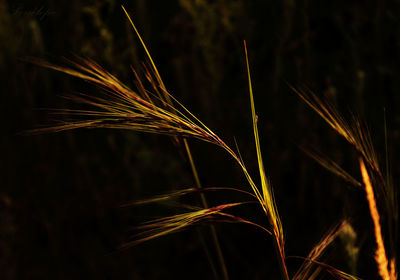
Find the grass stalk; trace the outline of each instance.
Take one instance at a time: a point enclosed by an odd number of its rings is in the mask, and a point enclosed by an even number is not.
[[[187,139],[184,138],[183,141],[186,153],[188,157],[190,165],[195,182],[195,186],[199,191],[202,205],[205,209],[209,208],[204,192],[202,192],[202,187],[194,161],[192,155]],[[164,83],[146,45],[140,35],[129,14],[126,10],[122,4],[121,6],[127,17],[130,22],[144,49],[153,69],[156,78],[162,91],[166,93],[167,91]],[[213,241],[218,257],[219,262],[221,267],[223,278],[225,280],[229,280],[228,272],[223,255],[216,231],[215,226],[211,224],[210,229]],[[165,99],[167,103],[173,107],[173,105],[170,97],[168,94],[164,94]]]
[[[202,206],[205,208],[209,208],[204,192],[202,192],[202,187],[194,161],[192,155],[187,139],[183,139],[184,144],[186,153],[187,153],[192,172],[195,180],[195,184],[197,189],[199,190]],[[216,230],[215,225],[211,224],[209,225],[213,241],[221,268],[223,277],[223,279],[228,280],[229,276],[227,268],[225,262],[220,244]]]
[[[261,182],[262,192],[262,196],[260,202],[263,206],[265,212],[268,218],[270,225],[272,226],[275,244],[275,248],[277,252],[283,278],[283,279],[288,280],[290,279],[288,273],[285,260],[284,239],[282,225],[274,198],[272,188],[267,178],[262,158],[260,142],[258,128],[258,118],[256,114],[250,71],[248,55],[247,50],[246,41],[244,41],[244,47],[248,80],[250,100],[251,106],[252,118],[254,137],[256,147],[258,164]]]

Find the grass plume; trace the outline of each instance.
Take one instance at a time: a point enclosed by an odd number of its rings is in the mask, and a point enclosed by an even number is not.
[[[389,261],[388,261],[383,239],[379,212],[377,207],[374,193],[370,178],[368,172],[362,159],[360,159],[360,168],[365,188],[366,195],[368,203],[371,216],[374,226],[374,232],[377,248],[375,254],[375,259],[377,263],[378,267],[379,274],[383,280],[394,280],[394,278],[391,278],[390,273],[388,267]]]

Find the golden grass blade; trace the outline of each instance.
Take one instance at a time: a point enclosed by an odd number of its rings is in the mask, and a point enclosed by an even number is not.
[[[372,220],[373,220],[374,228],[375,239],[377,246],[375,253],[375,259],[377,263],[378,267],[378,271],[381,278],[385,280],[391,280],[390,274],[388,268],[389,263],[387,258],[382,235],[382,231],[380,223],[380,217],[378,209],[376,204],[374,192],[368,172],[365,166],[364,162],[360,157],[360,168],[365,188],[366,195]]]
[[[268,215],[271,219],[272,224],[276,233],[278,237],[283,236],[283,234],[280,222],[272,192],[268,181],[266,175],[263,164],[260,145],[257,123],[257,116],[255,111],[255,107],[251,79],[248,58],[247,52],[246,43],[244,43],[245,50],[247,71],[248,77],[249,89],[251,108],[253,125],[253,129],[256,148],[258,164],[262,187],[262,199],[268,211]]]
[[[262,188],[262,202],[267,213],[271,226],[272,226],[277,247],[280,257],[280,261],[283,275],[285,279],[289,279],[289,278],[285,261],[284,240],[283,230],[281,222],[276,205],[273,195],[272,189],[266,175],[264,168],[261,151],[257,121],[258,123],[258,118],[256,114],[251,79],[249,63],[246,44],[244,40],[244,46],[246,61],[247,72],[252,116],[253,128],[255,142],[260,176]]]

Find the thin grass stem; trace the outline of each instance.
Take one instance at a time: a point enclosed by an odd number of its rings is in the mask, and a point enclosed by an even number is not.
[[[244,41],[244,47],[248,80],[249,91],[251,107],[252,118],[254,137],[256,147],[257,157],[262,189],[262,196],[260,200],[271,226],[272,226],[275,243],[275,249],[276,249],[283,279],[287,280],[291,279],[289,277],[285,260],[284,239],[282,225],[274,198],[272,188],[268,179],[267,178],[263,163],[258,128],[258,118],[256,114],[254,98],[252,86],[249,62],[247,50],[246,41]]]
[[[124,12],[128,18],[144,49],[149,59],[155,75],[161,89],[164,94],[165,99],[167,104],[171,105],[173,108],[172,102],[170,96],[167,91],[164,83],[152,58],[147,48],[131,18],[129,14],[126,10],[122,4],[121,6]],[[190,164],[194,179],[195,179],[195,184],[197,188],[200,192],[201,201],[204,208],[208,208],[208,204],[205,196],[203,192],[201,192],[202,188],[196,167],[194,163],[190,148],[186,138],[183,139],[186,153],[189,159]],[[216,250],[220,264],[224,280],[229,280],[228,273],[223,255],[214,224],[210,226],[212,237]]]
[[[208,205],[204,192],[202,192],[202,187],[194,161],[192,155],[187,139],[183,139],[184,144],[186,152],[188,156],[189,161],[195,181],[196,188],[200,191],[200,196],[203,208],[209,208]],[[228,280],[229,279],[229,275],[227,269],[224,259],[220,244],[216,230],[214,225],[210,223],[210,229],[212,237],[216,250],[220,264],[224,280]]]

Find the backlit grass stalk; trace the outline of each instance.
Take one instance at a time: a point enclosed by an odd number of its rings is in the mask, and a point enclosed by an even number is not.
[[[151,63],[152,68],[154,72],[160,87],[163,92],[167,92],[165,85],[153,60],[146,46],[139,33],[130,16],[123,5],[121,5],[123,10],[130,22],[144,49]],[[217,253],[221,268],[224,280],[228,280],[229,278],[228,271],[226,265],[218,238],[218,236],[214,225],[210,224],[210,229],[215,248]],[[202,186],[198,174],[187,139],[184,138],[183,141],[186,153],[188,157],[191,168],[197,189],[202,191]],[[203,192],[200,192],[201,202],[204,208],[208,208],[208,204],[205,196]],[[165,98],[167,104],[173,106],[171,99],[168,94],[164,94]]]
[[[266,177],[262,161],[252,90],[250,92],[254,133],[256,143],[257,155],[262,186],[261,192],[252,179],[242,159],[210,129],[166,91],[163,93],[179,106],[180,110],[146,91],[142,83],[138,83],[138,93],[130,89],[111,74],[103,69],[96,63],[88,59],[81,58],[78,62],[69,61],[70,67],[59,66],[38,60],[32,61],[38,64],[85,80],[99,87],[105,93],[104,97],[82,95],[71,97],[73,101],[83,104],[89,105],[94,109],[83,109],[79,110],[67,109],[55,110],[55,113],[81,118],[77,120],[72,119],[54,126],[37,129],[30,132],[54,132],[82,128],[104,128],[125,129],[158,134],[162,134],[176,137],[193,138],[219,146],[229,153],[240,166],[256,198],[269,220],[278,250],[285,279],[289,279],[287,272],[285,261],[283,231],[276,207],[271,187]],[[183,225],[191,225],[183,220]],[[157,105],[157,102],[162,104],[163,108]],[[251,90],[251,79],[248,84]],[[167,232],[175,231],[170,228]],[[179,229],[183,227],[176,227],[172,229]]]
[[[261,182],[262,192],[262,197],[261,202],[268,218],[273,231],[273,235],[275,240],[275,244],[278,252],[279,260],[281,267],[282,274],[284,279],[289,280],[289,277],[286,265],[285,256],[284,242],[284,238],[282,226],[274,198],[272,189],[266,175],[264,168],[261,151],[258,130],[258,118],[256,114],[253,94],[250,71],[248,56],[247,51],[246,43],[244,40],[244,47],[245,53],[248,79],[250,98],[252,117],[254,137],[256,147],[258,164]]]
[[[374,233],[377,246],[375,253],[375,259],[377,263],[378,267],[379,274],[383,280],[396,280],[393,278],[391,278],[388,268],[389,263],[387,258],[382,235],[382,231],[380,223],[380,217],[378,209],[376,204],[375,197],[371,181],[364,163],[363,159],[360,158],[360,168],[363,180],[365,186],[365,190],[369,207],[370,212],[374,225]]]
[[[184,139],[184,143],[186,152],[187,153],[190,164],[195,181],[196,187],[200,192],[200,193],[201,202],[204,208],[208,208],[209,207],[205,196],[203,192],[201,192],[203,188],[200,182],[200,180],[198,174],[197,169],[193,160],[191,150],[188,143],[186,139]],[[212,237],[214,243],[220,264],[223,276],[225,280],[229,279],[229,275],[228,272],[222,251],[215,226],[211,224],[209,225]]]

